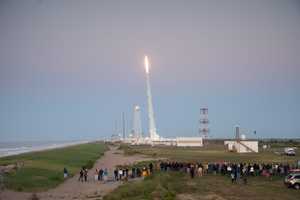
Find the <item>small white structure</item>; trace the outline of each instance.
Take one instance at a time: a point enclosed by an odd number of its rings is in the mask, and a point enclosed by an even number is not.
[[[178,147],[201,147],[203,146],[203,142],[202,137],[177,137],[176,139],[176,143]]]
[[[258,153],[258,141],[256,140],[226,140],[225,139],[224,144],[230,152],[231,151],[236,151],[238,153]]]
[[[258,153],[258,141],[256,140],[247,140],[245,134],[240,134],[240,126],[238,125],[236,125],[234,129],[235,131],[235,139],[231,140],[226,140],[225,139],[224,144],[230,152],[231,151],[239,153]]]

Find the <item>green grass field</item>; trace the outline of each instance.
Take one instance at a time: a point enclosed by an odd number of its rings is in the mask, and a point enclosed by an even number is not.
[[[264,177],[248,177],[248,185],[244,185],[241,180],[239,184],[232,184],[230,178],[227,176],[209,174],[202,177],[198,177],[191,179],[187,174],[180,172],[157,172],[157,173],[140,181],[126,183],[104,198],[106,200],[115,200],[119,199],[126,200],[155,199],[178,200],[232,200],[236,199],[257,200],[264,200],[268,199],[279,200],[285,200],[300,199],[300,192],[293,189],[286,188],[283,184],[283,177],[272,177],[272,179]],[[165,158],[178,161],[189,161],[194,162],[198,161],[203,163],[212,162],[224,161],[254,163],[272,163],[276,162],[289,163],[293,165],[300,159],[299,142],[293,146],[298,147],[297,156],[291,157],[283,155],[279,155],[275,153],[281,151],[286,144],[278,144],[272,145],[270,149],[259,153],[239,154],[226,151],[223,145],[219,144],[210,144],[202,148],[185,148],[167,147],[135,146],[122,145],[120,148],[124,150],[126,154],[143,154],[158,158]],[[147,163],[141,163],[141,165],[147,165]]]
[[[274,178],[271,180],[264,177],[249,177],[247,186],[240,182],[237,184],[232,184],[228,176],[216,175],[206,175],[202,177],[198,177],[191,179],[187,174],[180,172],[158,172],[152,176],[147,177],[143,180],[134,182],[129,182],[119,187],[115,191],[104,197],[104,200],[151,200],[155,199],[174,200],[233,200],[237,199],[250,200],[293,200],[300,199],[300,192],[293,189],[289,189],[283,186],[282,178]]]
[[[42,191],[47,189],[52,188],[63,182],[63,169],[65,166],[68,170],[71,176],[78,172],[82,166],[87,166],[85,167],[91,168],[97,159],[102,156],[107,147],[104,143],[96,142],[98,143],[79,144],[81,145],[72,146],[64,148],[29,153],[13,156],[2,158],[0,158],[0,165],[14,164],[18,162],[23,162],[24,166],[19,169],[8,174],[4,176],[4,181],[7,188],[19,191]]]
[[[207,146],[202,148],[189,148],[177,147],[163,146],[159,147],[143,146],[134,146],[122,145],[120,148],[124,150],[126,154],[130,155],[135,154],[142,154],[151,156],[155,158],[159,158],[160,157],[180,161],[186,161],[215,162],[226,161],[230,162],[234,162],[269,163],[280,162],[285,163],[296,164],[297,160],[300,160],[300,147],[298,143],[298,148],[296,156],[291,156],[279,155],[274,152],[282,151],[282,147],[277,145],[273,148],[266,150],[262,150],[258,153],[250,153],[240,154],[226,151],[223,144],[211,144]]]

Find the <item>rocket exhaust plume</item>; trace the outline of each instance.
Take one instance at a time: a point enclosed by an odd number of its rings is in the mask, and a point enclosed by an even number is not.
[[[154,114],[152,99],[151,89],[150,82],[149,65],[149,61],[147,56],[145,56],[144,61],[146,74],[147,92],[147,96],[148,110],[149,130],[150,138],[152,141],[155,140],[159,140],[160,137],[159,136],[157,133],[155,121]]]
[[[145,70],[148,75],[149,73],[149,61],[147,56],[145,56],[144,60],[145,66]]]

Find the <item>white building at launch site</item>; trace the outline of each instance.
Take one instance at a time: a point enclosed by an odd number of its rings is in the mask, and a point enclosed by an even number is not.
[[[224,141],[224,144],[229,151],[240,153],[258,153],[259,150],[258,145],[258,140],[250,139],[246,139],[246,138],[245,134],[240,134],[240,128],[237,124],[237,126],[235,126],[235,139],[227,140]]]

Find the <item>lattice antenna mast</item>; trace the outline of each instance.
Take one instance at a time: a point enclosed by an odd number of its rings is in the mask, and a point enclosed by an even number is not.
[[[209,127],[208,112],[208,108],[201,108],[200,111],[200,119],[199,121],[200,125],[199,132],[200,136],[201,136],[205,139],[209,138],[208,137],[209,131]]]

